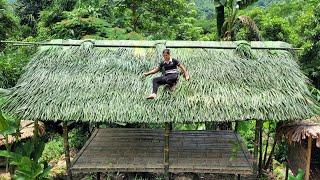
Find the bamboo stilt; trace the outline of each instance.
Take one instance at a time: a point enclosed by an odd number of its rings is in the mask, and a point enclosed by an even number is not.
[[[34,126],[33,139],[34,144],[37,144],[38,140],[39,132],[39,125],[38,120],[37,118],[34,122]]]
[[[265,151],[263,161],[263,166],[265,166],[267,157],[268,148],[269,144],[270,134],[271,133],[270,130],[270,123],[269,121],[268,129],[267,138],[265,147]]]
[[[99,172],[97,172],[97,180],[101,180],[101,173]]]
[[[258,157],[258,153],[259,137],[259,123],[257,119],[256,121],[255,135],[254,146],[254,151],[253,156],[254,154],[254,158],[253,162],[254,162],[253,166],[254,174],[257,175],[258,165],[258,161],[257,163]]]
[[[289,169],[288,165],[288,161],[286,160],[285,164],[286,162],[286,169],[285,176],[285,180],[288,180]]]
[[[69,143],[68,138],[68,131],[67,122],[64,121],[63,124],[63,132],[64,146],[65,158],[67,170],[67,176],[68,180],[72,180],[71,164],[70,157]]]
[[[277,140],[276,135],[275,133],[274,141],[270,154],[266,163],[264,167],[264,169],[268,169],[271,163],[273,154],[274,154],[275,147],[277,143]]]
[[[165,130],[164,139],[165,137],[164,142],[165,140],[164,149],[164,163],[165,175],[165,179],[169,179],[170,174],[169,173],[169,141],[170,129],[170,125],[172,128],[172,124],[170,123],[165,123]]]
[[[9,143],[8,136],[9,135],[5,135],[5,145],[8,152],[12,151],[11,150]],[[10,165],[9,158],[6,158],[6,172],[5,170],[6,173],[9,172],[9,167]]]
[[[235,130],[234,130],[237,134],[239,126],[239,122],[237,120],[235,123]]]
[[[258,169],[259,167],[258,173],[258,177],[261,177],[262,175],[262,164],[263,158],[262,160],[263,154],[263,133],[262,128],[263,124],[262,120],[259,120],[259,164]]]
[[[311,160],[312,144],[312,137],[310,136],[308,137],[308,141],[307,156],[307,160],[306,169],[305,176],[305,180],[309,180],[310,178],[310,168]]]

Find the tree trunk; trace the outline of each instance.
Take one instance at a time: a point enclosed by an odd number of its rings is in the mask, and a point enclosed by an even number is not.
[[[218,37],[219,41],[220,39],[223,35],[222,34],[222,27],[224,23],[225,18],[224,7],[225,6],[220,5],[222,6],[216,7],[217,19],[217,27]]]

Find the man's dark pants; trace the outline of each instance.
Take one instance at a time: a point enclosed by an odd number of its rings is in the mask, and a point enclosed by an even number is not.
[[[157,93],[159,86],[167,84],[171,86],[175,84],[176,82],[177,84],[178,77],[178,73],[169,73],[171,74],[166,74],[163,76],[157,77],[153,79],[153,93]]]

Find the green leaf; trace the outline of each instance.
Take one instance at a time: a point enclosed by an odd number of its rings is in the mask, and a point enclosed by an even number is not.
[[[8,130],[9,126],[9,125],[6,119],[3,117],[2,112],[0,109],[0,132],[2,134],[1,132],[3,132],[7,130]]]
[[[31,153],[32,154],[34,150],[34,146],[32,140],[27,140],[29,141],[20,144],[16,149],[16,151],[17,153],[23,155],[21,156],[31,157]]]
[[[10,159],[10,164],[12,164],[16,165],[20,163],[20,159],[23,157],[19,154],[7,151],[0,151],[0,157],[5,157]]]

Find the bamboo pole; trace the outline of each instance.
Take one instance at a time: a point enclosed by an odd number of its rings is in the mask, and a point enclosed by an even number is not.
[[[64,146],[65,158],[67,170],[67,176],[68,180],[72,180],[71,164],[70,159],[69,140],[68,142],[68,131],[67,122],[64,121],[63,124],[63,132]]]
[[[268,149],[270,136],[271,131],[270,130],[270,123],[271,123],[269,120],[268,128],[267,139],[266,140],[265,151],[263,161],[263,165],[267,164],[266,163]]]
[[[235,121],[235,127],[234,131],[237,133],[238,133],[239,127],[239,122],[237,121]]]
[[[259,120],[259,166],[258,177],[261,177],[262,175],[262,164],[263,158],[262,160],[263,154],[263,133],[262,128],[263,124],[262,120]]]
[[[166,122],[165,124],[165,128],[164,141],[165,141],[164,148],[164,163],[165,175],[165,179],[169,179],[170,174],[169,173],[169,139],[170,131],[170,127],[172,127],[171,123]]]
[[[101,173],[99,172],[97,172],[97,180],[101,180]]]
[[[285,180],[288,180],[289,168],[288,161],[286,158],[285,166],[286,164],[285,176]]]
[[[9,142],[8,135],[4,135],[5,139],[5,146],[7,151],[10,152],[11,152],[11,145],[10,147]],[[5,172],[7,173],[9,170],[10,163],[9,158],[6,158],[6,168]],[[10,174],[11,176],[11,171]]]
[[[264,169],[267,170],[270,166],[272,162],[272,159],[274,152],[278,139],[278,133],[277,129],[280,127],[280,123],[276,123],[275,133],[274,134],[274,139],[273,137],[274,141],[271,149],[271,151],[267,160],[266,164],[264,165]]]
[[[253,156],[254,154],[254,161],[253,159],[254,163],[253,166],[254,174],[257,175],[258,166],[257,162],[258,156],[258,152],[259,136],[259,122],[260,121],[256,120],[255,134],[254,147],[254,151]]]
[[[236,49],[239,42],[231,42],[233,41],[228,42],[208,41],[165,41],[161,40],[155,41],[150,41],[128,40],[78,40],[62,41],[60,42],[34,42],[12,41],[0,41],[0,43],[5,43],[17,45],[28,46],[79,46],[85,42],[91,42],[94,47],[117,47],[140,48],[155,48],[158,44],[162,44],[169,48],[196,48],[219,49]],[[290,44],[284,43],[284,42],[277,46],[274,44],[270,43],[267,46],[266,43],[251,41],[251,49],[279,50],[304,50],[301,48],[293,48]]]
[[[264,167],[264,169],[268,169],[271,163],[273,154],[274,154],[275,146],[276,148],[277,140],[276,134],[275,132],[274,142],[272,146],[272,148],[267,161]]]
[[[305,176],[305,180],[309,180],[310,178],[310,171],[311,157],[312,143],[312,139],[311,134],[308,138],[308,142],[307,155],[307,160],[306,169]]]
[[[37,118],[34,122],[34,126],[33,137],[33,141],[34,145],[37,144],[38,140],[39,132],[39,125],[38,120]]]

